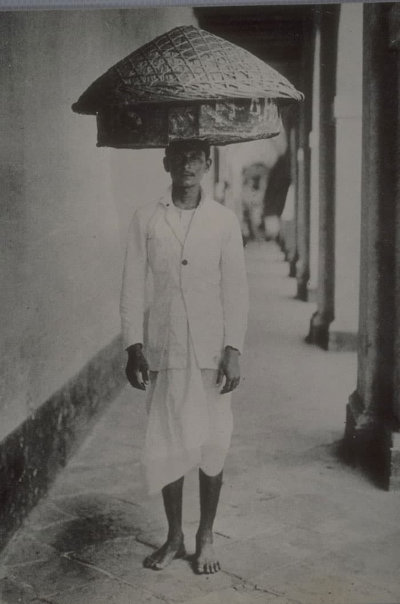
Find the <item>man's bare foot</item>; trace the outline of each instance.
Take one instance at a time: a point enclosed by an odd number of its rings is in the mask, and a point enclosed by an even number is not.
[[[157,550],[153,553],[145,558],[143,562],[143,567],[155,570],[161,570],[168,566],[172,561],[173,559],[186,557],[186,551],[185,549],[183,535],[176,538],[168,538],[166,542]]]
[[[194,571],[200,574],[212,574],[218,572],[221,568],[213,547],[213,537],[212,533],[206,534],[198,534],[196,536],[196,551],[194,563]]]

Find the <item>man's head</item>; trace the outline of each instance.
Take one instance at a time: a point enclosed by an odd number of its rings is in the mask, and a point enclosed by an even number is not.
[[[182,187],[190,187],[199,185],[204,175],[209,169],[211,165],[210,148],[208,141],[193,139],[191,140],[179,140],[171,142],[165,150],[164,165],[165,170],[171,174],[171,178],[174,185]]]

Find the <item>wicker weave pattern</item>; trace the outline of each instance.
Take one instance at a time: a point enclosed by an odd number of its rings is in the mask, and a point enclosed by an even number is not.
[[[293,100],[302,100],[303,96],[283,76],[247,51],[221,38],[192,26],[177,27],[146,44],[119,62],[89,87],[74,106],[75,111],[85,113],[96,113],[101,105],[129,105],[141,102],[202,101],[216,99],[227,99],[260,97]]]

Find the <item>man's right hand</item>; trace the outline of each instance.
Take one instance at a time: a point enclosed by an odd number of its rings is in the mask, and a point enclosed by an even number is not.
[[[128,359],[125,372],[130,385],[141,390],[146,390],[146,386],[149,382],[149,369],[147,361],[143,353],[143,347],[141,343],[138,343],[127,347]]]

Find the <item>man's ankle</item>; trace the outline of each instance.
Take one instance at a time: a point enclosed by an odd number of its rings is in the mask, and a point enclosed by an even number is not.
[[[177,529],[173,531],[169,531],[167,537],[167,541],[172,542],[179,542],[183,541],[184,535],[182,529]]]
[[[199,528],[196,534],[196,539],[199,540],[212,542],[213,540],[213,532],[212,528],[208,527],[199,527]]]

